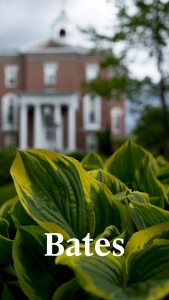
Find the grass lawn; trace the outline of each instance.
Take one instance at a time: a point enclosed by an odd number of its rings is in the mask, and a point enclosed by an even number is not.
[[[2,204],[7,200],[13,198],[16,194],[15,187],[14,189],[14,185],[15,184],[11,183],[10,184],[0,187],[0,208]]]

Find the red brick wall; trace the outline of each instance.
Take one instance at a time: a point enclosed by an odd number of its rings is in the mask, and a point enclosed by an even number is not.
[[[75,92],[81,90],[81,83],[85,78],[85,64],[91,62],[95,62],[100,61],[98,57],[92,59],[86,56],[78,56],[73,54],[71,55],[50,55],[46,55],[40,56],[34,55],[28,56],[25,62],[25,89],[32,91],[43,91],[48,88],[48,87],[44,85],[43,76],[43,65],[46,63],[51,63],[53,62],[58,64],[57,83],[53,86],[49,87],[55,89],[59,91],[69,92],[73,91]]]

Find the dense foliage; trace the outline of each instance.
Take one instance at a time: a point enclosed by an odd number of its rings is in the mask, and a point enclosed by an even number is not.
[[[144,108],[144,110],[134,130],[135,140],[138,144],[144,147],[155,154],[157,157],[157,155],[161,155],[165,156],[166,152],[166,150],[165,146],[168,140],[168,137],[164,128],[163,123],[163,113],[160,107],[153,107],[149,106]],[[169,111],[168,114],[168,120],[169,118]]]
[[[0,182],[0,186],[2,186],[11,182],[12,182],[12,178],[10,174],[10,169],[13,161],[16,155],[16,150],[14,149],[7,149],[3,150],[0,150]]]
[[[69,299],[92,300],[103,299],[108,300],[163,299],[169,295],[169,213],[167,209],[169,201],[169,163],[161,158],[157,161],[151,154],[135,144],[127,142],[104,163],[97,153],[88,154],[80,163],[72,158],[46,150],[35,150],[19,151],[14,162],[11,170],[18,196],[6,202],[0,209],[0,293],[2,299],[59,300]],[[101,258],[95,252],[93,256],[88,257],[83,254],[78,257],[62,255],[56,258],[45,256],[46,250],[46,239],[45,232],[60,233],[64,236],[64,244],[70,238],[77,238],[81,241],[89,233],[94,240],[93,249],[98,238],[104,237],[111,241],[118,237],[124,238],[125,244],[125,251],[124,256],[118,257],[111,254]],[[82,254],[84,246],[81,242],[81,248]]]

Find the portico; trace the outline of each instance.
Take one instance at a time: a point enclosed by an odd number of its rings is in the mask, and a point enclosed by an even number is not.
[[[19,139],[19,149],[26,149],[30,147],[28,140],[31,134],[32,143],[31,148],[47,148],[52,150],[59,151],[70,152],[76,150],[76,111],[78,107],[78,101],[79,97],[78,94],[47,94],[35,95],[22,94],[20,101],[20,110]],[[33,125],[32,132],[29,132],[29,114],[28,112],[31,107],[33,114]],[[66,129],[64,122],[62,112],[62,107],[66,108],[67,114],[67,123]],[[67,137],[67,145],[64,144],[64,135],[66,131]]]

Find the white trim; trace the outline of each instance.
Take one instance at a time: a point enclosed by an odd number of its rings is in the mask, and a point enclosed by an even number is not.
[[[76,149],[76,113],[75,115],[76,111],[76,107],[71,105],[69,105],[68,112],[68,126],[67,131],[68,129],[68,151],[71,152],[75,151]]]
[[[42,148],[43,146],[43,140],[42,123],[42,111],[40,103],[35,103],[34,108],[34,140],[33,144],[34,148]]]
[[[84,48],[77,46],[78,47],[70,46],[64,45],[66,46],[54,47],[47,47],[49,48],[38,47],[23,49],[20,52],[20,54],[75,54],[88,55],[90,53],[90,49]]]
[[[55,106],[56,104],[59,105],[64,105],[68,106],[70,103],[76,107],[78,107],[79,98],[79,94],[77,93],[73,93],[75,94],[39,94],[41,95],[33,94],[30,95],[26,94],[21,94],[21,102],[27,105],[34,106],[35,106],[36,103],[39,103],[41,105],[51,105]]]
[[[19,130],[20,128],[19,135],[19,148],[25,150],[23,149],[27,149],[28,143],[28,108],[23,102],[20,107],[20,123]]]
[[[55,131],[56,137],[56,149],[57,151],[61,151],[63,148],[63,124],[61,114],[61,106],[57,105],[55,105],[54,110],[54,120],[56,127],[56,133]]]

